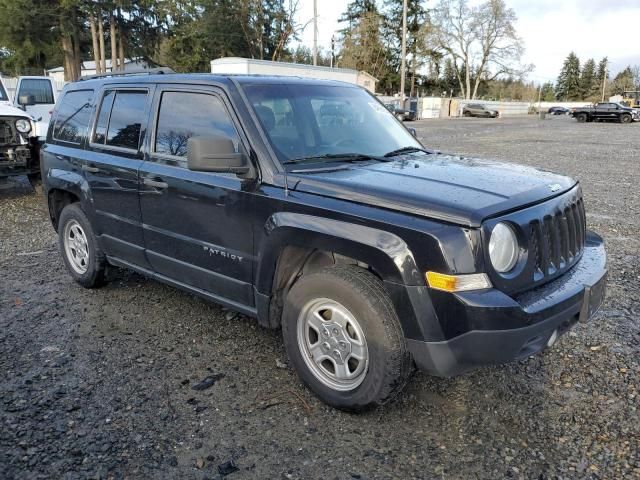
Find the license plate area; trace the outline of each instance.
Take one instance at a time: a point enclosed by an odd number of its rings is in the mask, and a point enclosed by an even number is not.
[[[581,322],[589,320],[599,309],[604,301],[606,288],[606,281],[607,275],[605,274],[598,282],[591,286],[587,286],[585,289],[585,293],[579,319]]]

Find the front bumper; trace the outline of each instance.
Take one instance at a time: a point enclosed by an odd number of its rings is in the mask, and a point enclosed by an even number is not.
[[[447,340],[432,342],[407,339],[408,345],[417,366],[428,373],[438,376],[453,376],[483,365],[505,363],[527,357],[543,349],[581,320],[586,321],[594,315],[603,300],[606,277],[606,256],[603,239],[592,232],[588,232],[583,256],[574,267],[556,280],[518,296],[510,297],[495,289],[461,293],[453,295],[463,308],[458,310],[468,317],[469,323],[478,327],[486,326],[499,328],[477,328]]]

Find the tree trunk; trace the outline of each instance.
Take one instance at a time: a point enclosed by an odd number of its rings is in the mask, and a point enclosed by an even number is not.
[[[82,76],[82,59],[80,43],[80,36],[78,26],[78,20],[77,11],[74,7],[73,11],[72,20],[73,24],[72,29],[72,37],[74,64],[75,69],[74,74],[75,78],[73,79],[76,80]]]
[[[98,25],[99,35],[100,57],[100,64],[101,73],[106,73],[106,60],[105,43],[104,38],[103,21],[102,14],[103,13],[99,12]]]
[[[125,67],[125,37],[122,32],[122,28],[120,26],[119,31],[119,49],[118,53],[119,57],[119,66],[121,71],[124,71]]]
[[[92,40],[92,44],[96,73],[102,73],[101,69],[100,58],[99,46],[98,41],[98,36],[95,17],[93,13],[89,13],[89,18]]]
[[[122,14],[119,6],[117,11],[118,25],[118,47],[119,67],[121,71],[125,71],[125,35],[123,31],[122,22]]]
[[[110,29],[111,51],[111,71],[114,72],[117,70],[117,61],[116,28],[116,24],[115,17],[112,11],[109,18]]]
[[[466,99],[470,99],[471,83],[471,67],[467,59],[465,67],[465,79],[466,89],[464,93],[464,98]]]
[[[75,81],[77,78],[77,69],[72,38],[69,32],[62,16],[61,15],[60,22],[61,42],[64,58],[64,77],[65,81]]]

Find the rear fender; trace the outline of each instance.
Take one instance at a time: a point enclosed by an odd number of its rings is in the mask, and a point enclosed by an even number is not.
[[[57,230],[57,220],[55,200],[55,191],[67,192],[79,200],[84,211],[91,221],[94,214],[90,197],[88,184],[83,175],[78,172],[53,168],[51,168],[43,172],[43,181],[50,217],[53,225]]]

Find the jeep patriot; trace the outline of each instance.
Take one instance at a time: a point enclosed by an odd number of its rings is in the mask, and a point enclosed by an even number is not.
[[[42,153],[44,189],[53,226],[58,231],[61,254],[70,275],[85,288],[99,287],[111,266],[127,268],[255,318],[262,326],[281,329],[290,362],[306,385],[321,399],[336,408],[358,411],[384,403],[403,389],[414,366],[436,376],[454,376],[479,366],[520,360],[553,345],[562,334],[579,322],[589,321],[604,300],[606,259],[602,238],[587,229],[581,186],[573,179],[528,167],[439,153],[425,148],[382,103],[363,89],[345,83],[288,77],[179,74],[119,75],[83,80],[67,85],[55,110]]]

